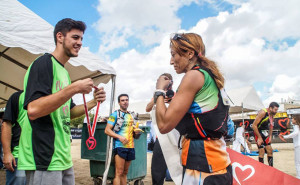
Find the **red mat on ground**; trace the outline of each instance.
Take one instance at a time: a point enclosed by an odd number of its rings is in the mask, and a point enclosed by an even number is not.
[[[298,179],[290,175],[284,173],[274,168],[267,165],[261,163],[247,156],[241,154],[235,151],[228,148],[227,147],[227,152],[229,153],[232,164],[233,176],[233,185],[270,185],[268,184],[277,185],[299,185],[300,183],[300,179]]]

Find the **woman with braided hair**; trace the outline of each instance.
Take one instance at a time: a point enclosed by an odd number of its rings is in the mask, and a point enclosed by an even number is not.
[[[167,133],[175,127],[182,137],[181,142],[182,149],[181,160],[184,169],[183,174],[182,184],[197,184],[210,185],[215,184],[232,185],[232,170],[228,153],[226,151],[226,144],[223,137],[227,132],[228,106],[225,105],[221,94],[221,90],[224,86],[224,78],[215,62],[212,61],[205,57],[205,47],[200,35],[193,33],[186,33],[184,34],[175,34],[170,40],[171,57],[170,64],[173,65],[177,74],[185,73],[180,84],[175,97],[172,100],[168,108],[164,105],[164,95],[161,90],[168,86],[170,79],[166,76],[159,77],[156,84],[156,90],[154,94],[154,102],[156,102],[156,119],[158,127],[161,133]]]

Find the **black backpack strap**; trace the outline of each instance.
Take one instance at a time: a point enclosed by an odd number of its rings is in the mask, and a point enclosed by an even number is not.
[[[217,87],[219,92],[219,96],[222,100],[222,101],[226,107],[227,106],[229,106],[229,101],[233,104],[234,104],[231,99],[226,92],[224,88],[222,89],[223,93],[221,93],[221,90]],[[196,65],[192,67],[192,70],[196,70],[200,71],[200,69],[201,69],[207,72],[214,81],[217,86],[217,84],[215,80],[215,76],[211,71],[211,70],[203,66],[197,65]],[[223,96],[226,96],[225,101],[224,100]],[[225,104],[226,101],[226,105]]]
[[[180,133],[180,136],[178,140],[178,149],[181,150],[182,150],[181,142],[183,134],[182,136]]]
[[[203,128],[200,121],[198,119],[193,113],[191,113],[191,117],[192,117],[196,128],[198,132],[201,137],[202,138],[208,140],[213,139],[209,137]],[[197,70],[201,72],[200,69],[201,69],[207,72],[214,81],[216,85],[218,85],[217,84],[214,77],[216,76],[211,72],[211,70],[203,66],[197,65],[196,65],[191,69],[193,70]],[[228,108],[229,111],[229,106],[224,103],[224,97],[223,99],[221,91],[217,86],[218,90],[218,93],[219,103],[222,103],[223,105],[224,106]],[[221,128],[223,124],[226,124],[227,126],[228,113],[228,111],[225,116],[225,118],[220,127]],[[225,136],[227,134],[226,132]],[[230,99],[228,96],[227,97]]]
[[[119,110],[121,109],[116,110],[117,112],[117,119],[115,124],[113,128],[113,131],[117,132],[118,131],[119,131],[122,126],[124,122],[124,114],[121,114],[123,113]]]

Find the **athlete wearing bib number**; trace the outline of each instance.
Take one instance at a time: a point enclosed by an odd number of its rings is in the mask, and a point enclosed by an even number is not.
[[[274,117],[278,110],[279,106],[279,104],[275,102],[270,103],[270,104],[268,109],[262,109],[258,114],[256,118],[253,123],[253,128],[252,126],[255,135],[255,139],[258,147],[259,149],[259,161],[263,163],[264,163],[264,158],[265,148],[267,152],[269,166],[273,166],[273,151],[271,146],[272,138],[272,134],[274,123]]]

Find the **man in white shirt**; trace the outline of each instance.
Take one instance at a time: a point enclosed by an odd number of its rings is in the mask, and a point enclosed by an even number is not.
[[[245,125],[242,125],[236,129],[236,138],[234,142],[233,143],[233,150],[238,151],[236,152],[241,152],[240,146],[242,145],[246,150],[247,153],[250,153],[250,151],[247,144],[246,143],[245,138],[244,140]]]

